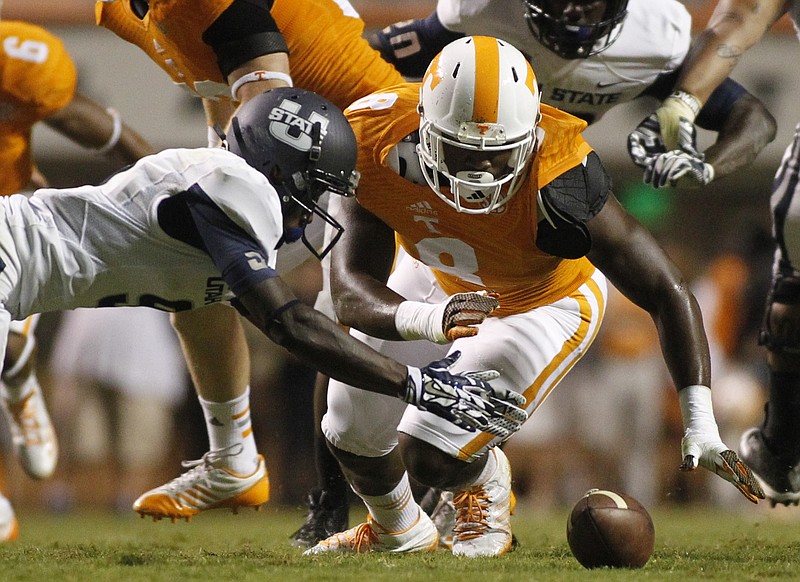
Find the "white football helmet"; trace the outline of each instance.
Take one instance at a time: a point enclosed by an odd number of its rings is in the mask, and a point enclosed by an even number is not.
[[[419,112],[421,117],[420,140],[417,150],[427,182],[438,195],[457,211],[474,214],[487,214],[497,210],[511,198],[525,179],[528,166],[537,145],[537,125],[540,119],[540,95],[533,70],[523,54],[505,41],[489,37],[474,36],[460,39],[449,44],[434,58],[424,75],[420,92]],[[512,151],[504,174],[496,177],[490,172],[448,167],[444,149],[445,143],[463,149],[493,153]],[[442,174],[450,184],[440,184]]]

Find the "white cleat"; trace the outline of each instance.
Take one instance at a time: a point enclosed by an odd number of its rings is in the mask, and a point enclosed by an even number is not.
[[[8,499],[0,495],[0,543],[5,542],[13,541],[17,539],[19,530],[18,522],[12,507]]]
[[[56,435],[42,395],[40,387],[37,382],[29,394],[18,402],[12,402],[4,397],[0,399],[0,404],[7,418],[13,440],[14,449],[24,470],[32,479],[45,479],[51,476],[55,470],[58,458],[58,445]]]
[[[418,521],[405,531],[397,532],[388,532],[375,522],[371,515],[367,516],[367,521],[355,527],[333,535],[305,551],[303,555],[314,555],[330,553],[406,552],[434,551],[438,546],[439,537],[435,526],[429,517],[420,508]]]
[[[156,521],[168,517],[174,522],[181,518],[190,521],[192,517],[203,511],[220,508],[229,508],[235,513],[241,508],[252,507],[257,510],[269,500],[270,488],[268,476],[263,456],[258,455],[258,466],[250,476],[237,474],[221,465],[221,461],[232,454],[226,449],[206,453],[201,460],[183,462],[183,466],[191,469],[166,484],[145,493],[134,502],[133,509],[142,516],[151,516]]]
[[[491,477],[483,484],[473,486],[456,494],[453,500],[456,511],[452,551],[455,556],[475,557],[503,555],[512,548],[513,538],[510,524],[511,502],[511,470],[505,454],[496,446],[489,453],[495,455],[497,462],[497,468]]]

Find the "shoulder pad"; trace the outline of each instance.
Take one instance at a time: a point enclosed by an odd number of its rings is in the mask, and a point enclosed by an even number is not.
[[[419,139],[418,131],[406,136],[406,137],[390,149],[386,159],[386,163],[390,169],[405,179],[415,184],[422,185],[426,185],[426,181],[420,165],[420,160],[416,150]]]
[[[598,214],[608,198],[611,188],[611,180],[596,153],[592,152],[581,163],[556,178],[540,190],[538,194],[539,211],[542,218],[538,223],[537,236],[537,246],[545,252],[563,258],[574,259],[586,255],[591,248],[591,238],[585,223]]]

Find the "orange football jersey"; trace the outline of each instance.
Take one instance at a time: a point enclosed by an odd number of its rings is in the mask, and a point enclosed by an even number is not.
[[[317,92],[343,109],[357,98],[383,87],[402,82],[400,74],[374,51],[362,36],[364,24],[347,2],[331,0],[275,0],[271,13],[288,46],[293,85]],[[211,47],[203,42],[202,35],[234,0],[151,0],[149,12],[141,19],[132,12],[129,1],[121,0],[96,2],[96,22],[126,40],[141,48],[179,84],[185,85],[199,95],[207,98],[230,97],[230,90],[217,65],[217,58]]]
[[[0,172],[0,195],[7,195],[18,192],[28,185],[33,169],[31,146],[31,133],[33,125],[67,105],[73,98],[77,82],[77,75],[75,66],[60,40],[40,27],[23,22],[0,21],[0,40],[2,47],[0,54]]]
[[[540,126],[546,133],[528,178],[510,201],[497,212],[480,215],[460,213],[443,201],[429,186],[413,184],[387,166],[387,157],[392,148],[406,136],[418,129],[420,121],[417,111],[420,83],[408,83],[388,88],[355,102],[346,113],[359,142],[358,165],[361,176],[357,197],[360,204],[382,220],[397,233],[397,239],[408,253],[433,269],[439,283],[447,294],[488,289],[500,293],[500,316],[527,311],[565,297],[586,281],[594,269],[588,259],[566,260],[544,253],[536,245],[538,215],[537,194],[539,189],[567,170],[579,164],[592,151],[581,135],[585,122],[543,104]]]

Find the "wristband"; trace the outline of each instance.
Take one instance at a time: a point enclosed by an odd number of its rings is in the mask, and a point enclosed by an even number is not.
[[[287,74],[280,72],[274,71],[258,70],[245,74],[234,82],[231,87],[231,95],[233,100],[238,102],[238,92],[242,85],[251,82],[255,82],[267,80],[280,80],[286,83],[290,87],[294,86],[291,77]]]
[[[401,337],[405,340],[414,340],[425,339],[437,343],[450,343],[444,333],[442,326],[443,311],[441,304],[431,304],[413,301],[403,301],[398,307],[395,313],[395,326]]]
[[[122,122],[120,113],[115,108],[107,108],[106,111],[112,118],[113,126],[112,133],[106,143],[101,146],[94,149],[99,153],[106,153],[116,146],[120,139],[122,131]]]
[[[702,106],[702,104],[699,99],[690,93],[682,90],[677,90],[671,94],[669,98],[677,99],[687,106],[691,110],[692,114],[691,118],[684,116],[690,119],[690,121],[694,121]]]
[[[681,389],[678,393],[682,420],[686,431],[697,432],[719,436],[719,430],[713,413],[711,392],[710,388],[702,385],[691,385]]]

